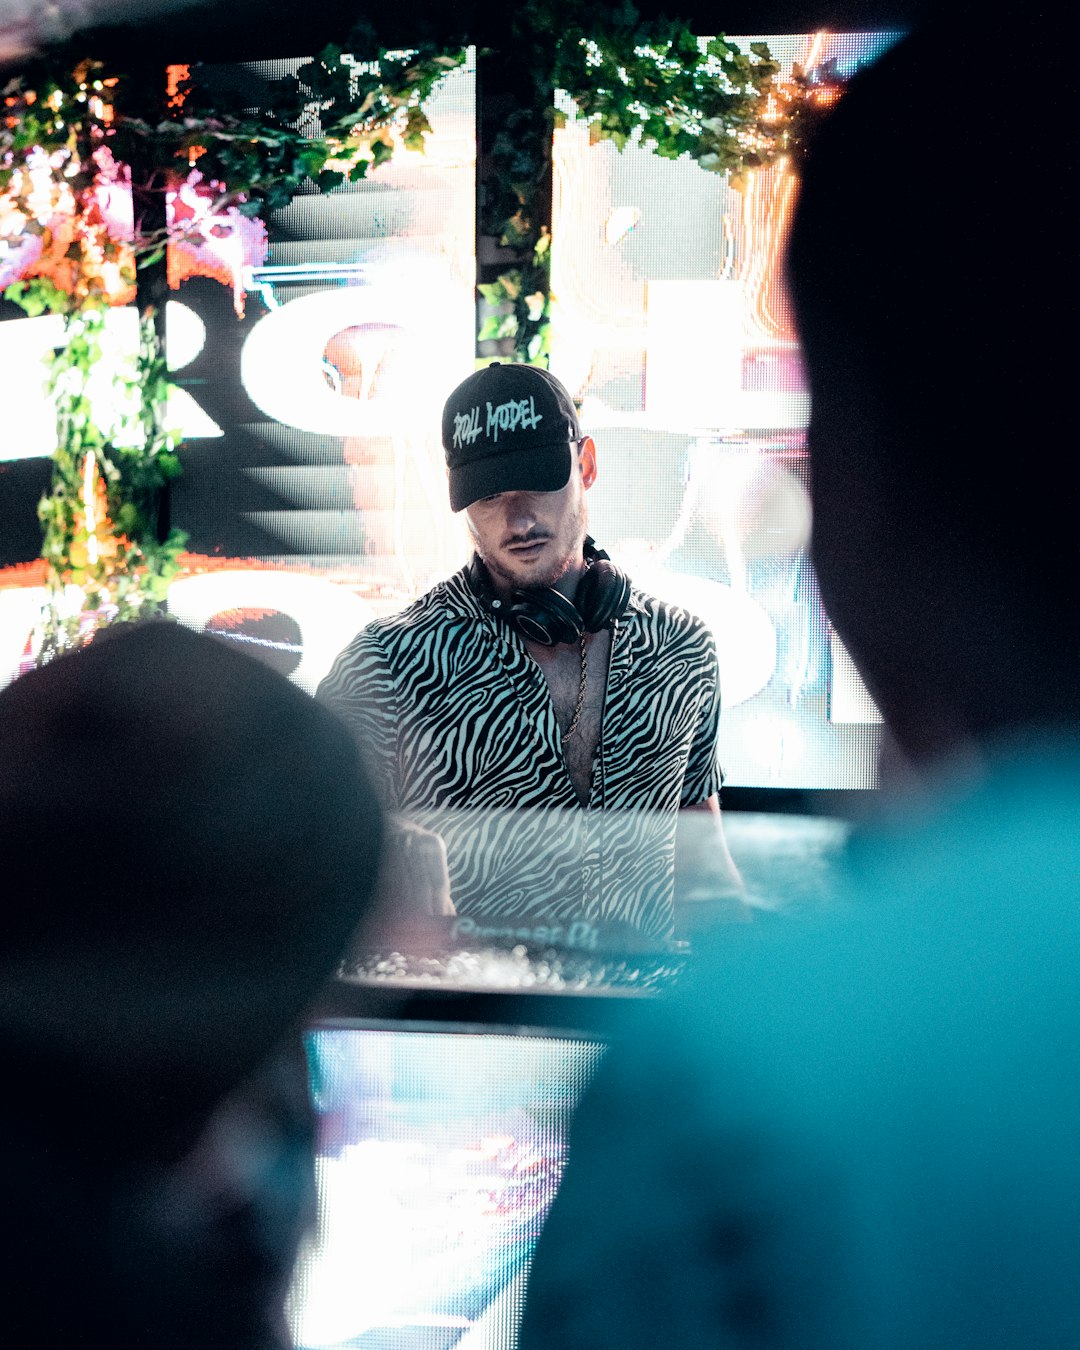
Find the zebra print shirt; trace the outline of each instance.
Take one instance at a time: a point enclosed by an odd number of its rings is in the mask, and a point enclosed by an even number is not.
[[[453,900],[458,914],[558,928],[583,920],[625,923],[648,936],[667,937],[673,930],[674,837],[678,808],[700,803],[719,790],[721,776],[716,756],[720,700],[717,660],[712,634],[698,618],[636,590],[613,633],[601,734],[588,804],[580,805],[564,763],[559,728],[543,674],[518,635],[484,610],[461,570],[397,615],[370,623],[339,656],[317,692],[349,723],[390,807],[442,835],[447,845]]]

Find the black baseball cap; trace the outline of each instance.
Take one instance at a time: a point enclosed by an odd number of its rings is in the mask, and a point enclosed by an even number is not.
[[[568,483],[573,463],[573,446],[582,436],[574,404],[566,388],[545,369],[522,364],[494,363],[466,378],[447,398],[442,417],[442,440],[448,466],[451,507],[457,513],[481,498],[509,491],[557,491]]]

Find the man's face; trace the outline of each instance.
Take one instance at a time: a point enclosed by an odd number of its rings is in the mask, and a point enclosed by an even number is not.
[[[580,565],[587,524],[585,493],[596,478],[595,446],[588,436],[582,441],[567,485],[556,492],[511,491],[484,498],[466,508],[465,514],[477,553],[498,585],[499,580],[512,588],[554,587]]]

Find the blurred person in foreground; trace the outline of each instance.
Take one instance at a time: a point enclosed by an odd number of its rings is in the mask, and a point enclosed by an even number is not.
[[[815,559],[827,607],[892,730],[890,822],[863,834],[852,853],[844,906],[812,921],[740,930],[702,957],[693,982],[636,1041],[615,1046],[573,1129],[569,1166],[535,1256],[521,1350],[721,1346],[875,1350],[1060,1350],[1080,1344],[1080,696],[1073,493],[1064,487],[1073,408],[1057,320],[1061,283],[1075,265],[1062,211],[1076,153],[1020,115],[980,118],[985,84],[1046,61],[1036,39],[939,24],[905,40],[852,83],[809,158],[793,231],[788,268],[814,398],[810,431]],[[1065,125],[1065,83],[1043,82],[1032,115],[1044,129]],[[1017,192],[1025,204],[1017,235],[1004,225]]]
[[[103,25],[131,24],[160,19],[163,15],[193,7],[198,0],[49,0],[44,5],[35,0],[0,0],[0,69],[35,55],[48,47],[68,40],[78,33]]]
[[[367,906],[379,857],[380,818],[352,742],[332,714],[252,658],[170,623],[106,630],[89,647],[26,675],[0,693],[0,852],[4,880],[0,941],[0,1058],[5,1084],[0,1146],[7,1241],[0,1279],[6,1344],[261,1350],[288,1345],[283,1306],[297,1246],[314,1210],[312,1127],[299,1022]]]

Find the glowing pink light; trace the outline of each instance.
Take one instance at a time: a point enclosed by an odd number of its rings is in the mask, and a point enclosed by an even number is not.
[[[263,222],[245,216],[235,207],[214,211],[212,207],[219,194],[219,186],[208,182],[194,169],[185,182],[167,196],[166,210],[170,234],[183,233],[170,247],[168,261],[169,285],[175,289],[188,277],[207,276],[231,288],[238,318],[244,315],[245,293],[243,279],[245,268],[262,265],[269,253],[267,232]]]

